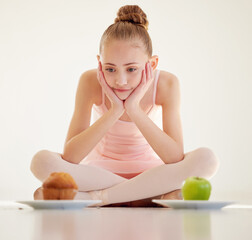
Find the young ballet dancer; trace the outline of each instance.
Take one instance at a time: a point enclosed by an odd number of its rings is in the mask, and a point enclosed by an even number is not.
[[[103,202],[96,206],[153,206],[151,199],[181,199],[181,188],[184,180],[190,176],[197,176],[209,179],[215,174],[219,166],[219,162],[213,151],[205,146],[184,154],[181,120],[180,115],[180,93],[179,80],[174,74],[158,69],[158,56],[152,54],[152,44],[148,31],[148,21],[146,15],[138,5],[128,5],[120,8],[114,23],[108,27],[101,37],[98,59],[98,68],[86,71],[81,75],[76,93],[75,106],[62,154],[46,150],[42,150],[35,154],[31,163],[31,170],[36,177],[43,182],[52,172],[66,172],[72,175],[80,189],[74,199],[97,199]],[[162,111],[162,130],[157,126],[156,121],[159,107]],[[34,192],[34,199],[42,199],[41,187]],[[95,115],[95,122],[90,126],[92,109]]]

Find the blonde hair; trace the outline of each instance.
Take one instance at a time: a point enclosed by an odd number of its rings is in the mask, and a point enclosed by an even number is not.
[[[137,39],[141,40],[143,44],[148,57],[152,57],[152,42],[147,30],[149,23],[146,15],[140,7],[136,5],[127,5],[120,8],[117,13],[117,17],[114,21],[114,24],[110,25],[105,31],[102,36],[100,42],[100,48],[99,50],[101,55],[104,44],[111,40],[133,40]]]

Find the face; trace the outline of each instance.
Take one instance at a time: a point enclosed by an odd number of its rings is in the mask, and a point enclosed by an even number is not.
[[[108,43],[104,45],[102,51],[100,60],[102,65],[102,69],[104,73],[107,82],[114,92],[121,100],[125,100],[131,93],[139,84],[141,80],[142,74],[142,70],[145,69],[145,64],[149,61],[148,56],[143,47],[141,41],[112,40]]]

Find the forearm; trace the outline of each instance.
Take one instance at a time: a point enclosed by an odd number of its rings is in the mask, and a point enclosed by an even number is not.
[[[99,119],[92,125],[91,126],[72,138],[66,143],[64,148],[64,152],[62,156],[66,161],[74,163],[78,163],[84,158],[88,155],[88,154],[96,145],[102,138],[105,134],[114,124],[120,117],[121,113],[117,111],[114,111],[112,108],[108,111]]]
[[[128,113],[132,121],[134,121],[136,125],[143,135],[149,144],[157,154],[163,162],[167,164],[172,163],[174,163],[182,160],[184,156],[183,149],[177,144],[175,140],[174,140],[157,126],[146,114],[146,113],[142,111],[142,109],[137,110],[139,111],[133,111],[135,112],[130,114]]]

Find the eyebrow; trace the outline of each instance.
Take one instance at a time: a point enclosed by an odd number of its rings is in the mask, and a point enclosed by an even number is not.
[[[134,64],[140,64],[136,62],[132,62],[130,63],[125,64],[122,66],[126,66]],[[117,66],[115,64],[111,63],[104,63],[104,65],[108,65]]]

